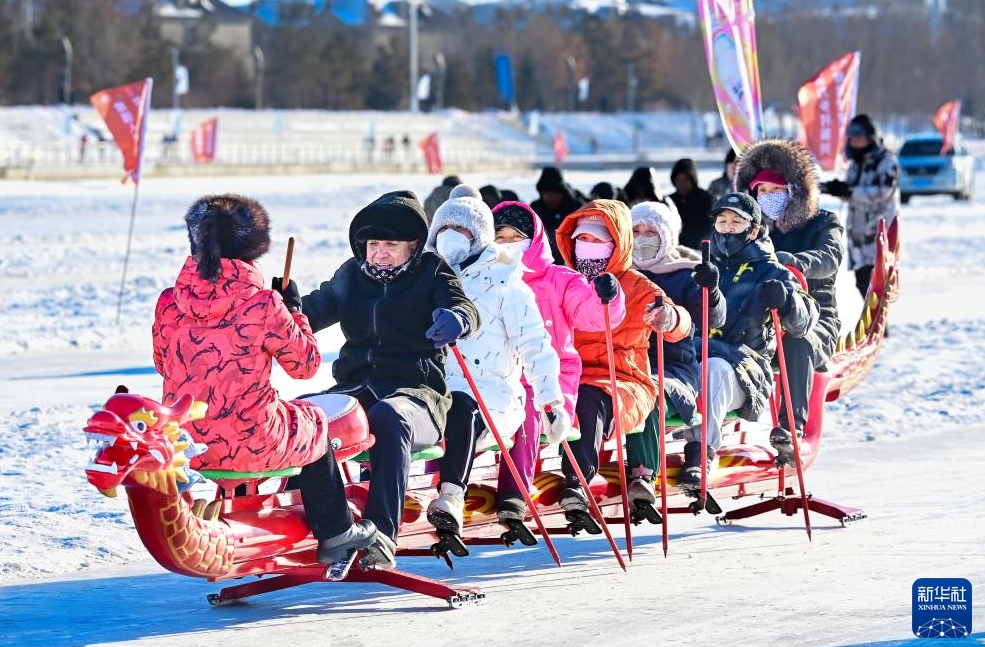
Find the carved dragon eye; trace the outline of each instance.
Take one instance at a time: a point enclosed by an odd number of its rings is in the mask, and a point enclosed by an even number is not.
[[[136,420],[131,422],[131,426],[139,433],[144,433],[147,429],[147,424],[142,420]]]
[[[132,428],[139,433],[143,434],[150,428],[157,423],[157,417],[151,412],[145,409],[141,409],[129,415],[129,422]]]

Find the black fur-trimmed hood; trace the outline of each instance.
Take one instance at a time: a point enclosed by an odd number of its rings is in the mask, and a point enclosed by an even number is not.
[[[766,139],[747,147],[738,159],[735,184],[738,191],[749,192],[749,185],[759,171],[767,169],[779,172],[787,182],[790,188],[790,199],[783,217],[773,225],[783,233],[800,228],[819,211],[819,189],[818,166],[812,153],[798,143],[781,139]]]

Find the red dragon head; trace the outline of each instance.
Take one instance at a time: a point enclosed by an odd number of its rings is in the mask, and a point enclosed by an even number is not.
[[[84,429],[88,440],[97,442],[96,454],[86,467],[87,480],[105,495],[112,497],[116,495],[116,488],[130,478],[138,484],[173,493],[175,482],[187,483],[189,479],[185,451],[193,445],[182,424],[205,417],[206,404],[187,395],[180,397],[170,408],[153,400],[124,390],[118,392],[107,401],[103,408],[92,416]]]

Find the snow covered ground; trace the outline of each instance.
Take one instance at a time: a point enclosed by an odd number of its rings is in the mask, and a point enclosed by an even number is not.
[[[564,568],[559,572],[543,549],[479,549],[451,573],[435,559],[405,558],[400,567],[422,574],[481,584],[489,597],[485,607],[445,613],[441,602],[364,585],[312,586],[274,593],[236,607],[207,609],[202,596],[218,586],[169,574],[150,562],[132,527],[124,499],[105,499],[85,482],[83,470],[90,454],[80,427],[121,382],[138,392],[157,395],[161,384],[152,367],[149,331],[157,294],[171,284],[188,250],[182,215],[202,193],[239,192],[258,198],[271,212],[275,245],[262,261],[266,277],[280,273],[287,236],[297,237],[293,274],[303,291],[312,288],[348,256],[347,223],[358,208],[388,189],[411,188],[423,199],[440,178],[427,175],[147,180],[141,191],[120,326],[114,323],[132,190],[112,181],[69,183],[0,183],[0,527],[0,645],[156,644],[167,645],[283,644],[394,645],[397,626],[402,645],[521,644],[594,644],[613,641],[697,645],[840,645],[910,637],[910,587],[917,577],[966,577],[985,596],[985,537],[981,469],[985,454],[985,306],[980,302],[985,271],[985,194],[980,190],[973,203],[918,197],[902,210],[902,297],[891,314],[891,333],[874,371],[858,390],[828,405],[823,452],[806,479],[818,497],[863,506],[872,518],[847,530],[817,518],[813,544],[808,544],[798,518],[766,515],[732,527],[716,527],[709,517],[673,518],[670,557],[661,557],[659,530],[646,529],[636,538],[637,556],[625,575],[617,569],[602,540],[558,538]],[[327,365],[310,384],[274,376],[286,397],[327,385],[340,334],[331,329],[318,334]],[[533,200],[536,173],[462,178],[477,185],[491,182]],[[567,172],[569,181],[586,191],[600,179],[624,184],[629,172]],[[861,302],[847,273],[838,286],[844,317],[851,326]],[[977,604],[974,627],[985,628],[985,605]]]

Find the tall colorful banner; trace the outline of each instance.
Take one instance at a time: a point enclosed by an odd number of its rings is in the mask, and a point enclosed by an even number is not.
[[[553,148],[555,163],[560,165],[568,156],[570,151],[563,131],[557,131],[553,141]]]
[[[738,151],[761,138],[763,134],[763,123],[760,86],[752,0],[697,0],[710,75],[716,100],[726,135],[734,149]]]
[[[958,130],[960,118],[961,100],[953,100],[942,105],[936,112],[933,118],[933,122],[938,131],[942,134],[943,138],[941,154],[953,149],[954,143]]]
[[[441,173],[443,170],[443,164],[441,159],[439,142],[437,132],[431,134],[419,143],[419,145],[424,154],[426,166],[429,173]]]
[[[212,118],[202,123],[193,131],[191,141],[192,157],[195,163],[209,163],[214,161],[216,151],[218,118]]]
[[[130,180],[139,185],[142,168],[144,145],[149,114],[153,80],[149,77],[141,81],[99,91],[90,96],[91,102],[113,136],[124,157],[125,182]]]
[[[495,57],[494,61],[497,90],[502,102],[508,105],[512,105],[515,100],[515,91],[512,70],[511,60],[509,54],[500,54]]]
[[[797,94],[801,121],[805,137],[804,145],[815,154],[821,169],[827,171],[836,170],[843,159],[841,152],[845,149],[847,125],[856,113],[860,71],[860,51],[855,51],[847,54],[829,64],[815,76],[800,87]]]

